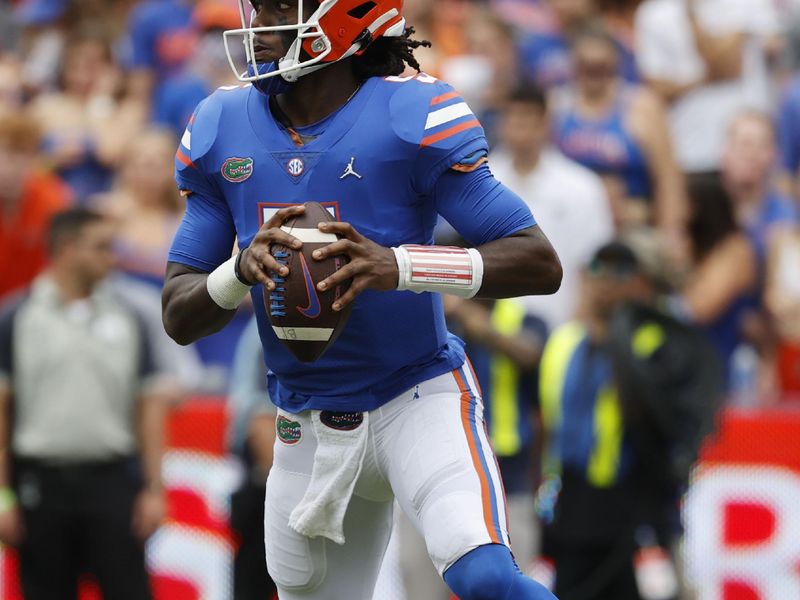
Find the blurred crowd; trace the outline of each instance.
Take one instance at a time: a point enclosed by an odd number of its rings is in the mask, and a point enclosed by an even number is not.
[[[791,267],[797,256],[797,174],[800,163],[800,79],[792,70],[800,61],[796,4],[769,0],[505,0],[484,1],[442,0],[434,3],[408,0],[404,9],[419,38],[430,39],[434,46],[417,50],[424,70],[455,85],[480,117],[493,147],[493,171],[528,201],[568,269],[556,302],[530,302],[552,329],[578,309],[577,272],[599,241],[614,234],[652,227],[657,243],[659,277],[670,286],[675,306],[706,329],[724,357],[734,390],[753,401],[772,401],[798,391],[798,283]],[[166,252],[182,214],[182,202],[172,181],[172,154],[196,103],[218,86],[233,83],[220,31],[240,26],[237,2],[229,0],[24,0],[0,2],[0,189],[3,197],[0,296],[27,286],[45,263],[42,231],[50,214],[68,204],[94,208],[117,222],[116,263],[145,307],[162,282]],[[245,315],[225,333],[185,351],[161,347],[165,370],[178,374],[178,385],[223,391],[234,345],[247,320]],[[704,178],[719,186],[717,203],[691,192]],[[579,203],[581,209],[567,210],[568,202]]]
[[[566,487],[570,457],[542,447],[537,429],[552,433],[567,416],[571,394],[548,388],[548,345],[569,342],[569,323],[584,323],[589,341],[603,347],[613,306],[630,298],[648,303],[701,332],[718,359],[728,402],[743,406],[771,405],[800,398],[800,1],[791,0],[405,0],[406,21],[433,46],[416,50],[422,69],[459,89],[483,124],[492,148],[490,165],[496,176],[525,200],[559,254],[565,273],[558,294],[495,304],[458,300],[447,301],[448,319],[467,342],[490,409],[490,432],[504,472],[513,520],[533,520],[533,487],[557,461]],[[0,301],[9,300],[32,284],[48,264],[48,233],[51,216],[73,206],[100,215],[113,230],[113,274],[105,283],[136,306],[153,347],[153,371],[158,374],[160,392],[171,402],[196,393],[227,394],[236,346],[251,317],[245,305],[227,329],[190,347],[179,348],[166,337],[160,323],[160,295],[168,249],[183,213],[183,201],[172,180],[174,151],[195,105],[218,86],[238,83],[229,68],[221,31],[241,26],[237,2],[226,0],[0,0]],[[253,469],[256,497],[270,462],[275,420],[249,401],[237,416],[233,447]],[[602,408],[604,383],[613,377],[589,357],[581,362],[594,389],[573,392]],[[575,460],[588,468],[591,488],[608,488],[624,460],[617,458],[609,473],[587,453]],[[525,547],[520,556],[533,558],[538,543],[532,530],[511,535]],[[563,529],[550,539],[553,555],[571,547]],[[237,362],[249,362],[258,345],[246,335]],[[589,565],[608,553],[600,542],[582,555]],[[625,581],[618,584],[609,597],[626,598]],[[585,566],[575,561],[573,577],[586,580]],[[453,232],[443,223],[439,239],[453,241]],[[432,598],[429,588],[408,598]],[[539,492],[540,517],[549,511]],[[239,499],[257,513],[258,501]],[[402,559],[410,565],[419,552],[409,552]],[[424,585],[424,577],[413,577],[408,585]]]

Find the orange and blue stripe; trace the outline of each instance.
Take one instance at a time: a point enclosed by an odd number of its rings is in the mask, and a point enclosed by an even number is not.
[[[191,147],[191,136],[192,128],[195,118],[193,114],[189,121],[186,129],[182,137],[177,151],[175,156],[176,162],[176,168],[180,171],[180,167],[178,164],[188,167],[197,168],[190,157]]]
[[[473,464],[480,484],[484,522],[491,543],[510,545],[507,532],[507,516],[505,506],[505,497],[498,467],[491,450],[485,428],[478,424],[482,409],[473,390],[477,385],[476,380],[462,367],[452,372],[458,386],[461,398],[460,406],[462,424],[468,444]]]
[[[502,493],[503,501],[503,508],[505,519],[505,524],[509,524],[508,509],[508,504],[504,486],[502,480],[500,469],[496,454],[492,450],[491,457],[495,466],[498,479]],[[469,357],[465,357],[467,366],[473,382],[477,390],[480,397],[483,397],[483,392],[473,365]],[[484,424],[483,428],[487,445],[491,448],[490,436],[487,428],[485,419],[483,419]]]
[[[481,125],[462,97],[455,90],[432,98],[425,125],[425,134],[420,144],[421,147],[429,146],[445,140],[472,129],[480,129]]]

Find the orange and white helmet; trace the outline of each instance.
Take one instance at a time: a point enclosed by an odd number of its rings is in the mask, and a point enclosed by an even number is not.
[[[305,21],[303,17],[304,7],[310,0],[297,0],[297,24],[259,27],[252,27],[257,12],[245,6],[248,0],[238,0],[242,28],[224,31],[225,46],[229,62],[239,81],[252,82],[279,75],[288,82],[293,82],[302,76],[348,57],[363,53],[372,41],[382,36],[391,37],[401,37],[405,30],[405,21],[402,16],[402,0],[319,0],[319,8]],[[280,59],[276,69],[265,69],[257,63],[254,46],[258,33],[278,33],[296,30],[297,36],[284,57]],[[235,64],[229,45],[231,38],[235,39],[243,37],[247,63],[244,70]]]

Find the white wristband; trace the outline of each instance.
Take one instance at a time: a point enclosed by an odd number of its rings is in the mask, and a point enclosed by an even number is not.
[[[483,273],[483,262],[480,252],[474,248],[467,249],[456,247],[408,245],[392,248],[398,265],[398,291],[408,290],[416,293],[431,292],[450,294],[467,298],[471,298],[476,295],[482,285]]]
[[[237,308],[252,287],[241,282],[236,276],[235,270],[236,256],[218,266],[214,271],[210,273],[207,279],[207,290],[212,300],[220,307],[227,310],[233,310]]]

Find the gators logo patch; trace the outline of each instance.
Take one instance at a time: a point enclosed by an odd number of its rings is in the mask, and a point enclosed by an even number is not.
[[[221,173],[226,180],[233,183],[239,183],[244,181],[252,175],[253,171],[253,159],[248,157],[244,158],[234,157],[226,159],[221,169]]]
[[[320,415],[320,421],[327,426],[333,429],[343,431],[349,431],[358,428],[362,423],[364,418],[362,412],[352,412],[342,413],[327,411],[322,411]]]
[[[302,435],[300,423],[291,420],[282,415],[278,417],[276,425],[278,438],[283,443],[287,445],[293,445],[299,442]]]

